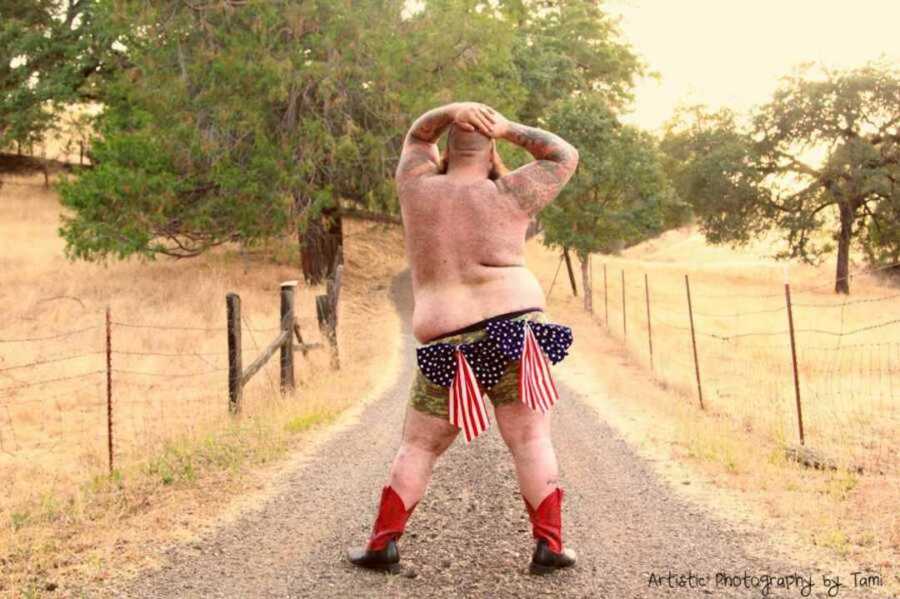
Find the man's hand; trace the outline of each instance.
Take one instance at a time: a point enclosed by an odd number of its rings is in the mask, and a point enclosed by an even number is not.
[[[491,131],[491,136],[495,139],[505,139],[509,132],[511,123],[508,119],[498,112],[492,109],[493,124]]]
[[[395,176],[398,182],[411,180],[438,173],[441,161],[436,143],[442,134],[452,123],[467,131],[478,131],[489,137],[495,137],[494,129],[494,121],[498,114],[495,110],[485,104],[474,102],[458,102],[435,108],[418,117],[407,133]]]
[[[488,106],[484,104],[473,102],[465,102],[458,105],[456,113],[454,117],[453,124],[466,131],[473,131],[477,130],[489,137],[494,137],[493,130],[496,116],[498,113]]]

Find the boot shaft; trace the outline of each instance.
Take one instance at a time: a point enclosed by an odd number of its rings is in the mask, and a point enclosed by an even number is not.
[[[396,540],[401,537],[405,529],[406,522],[414,510],[417,503],[407,510],[401,498],[391,486],[383,486],[378,511],[367,546],[371,551],[385,549],[391,539]]]
[[[533,508],[523,496],[524,500],[532,526],[533,537],[537,540],[544,539],[551,551],[558,553],[563,552],[561,510],[561,505],[563,497],[563,490],[557,487],[543,499],[537,508]]]

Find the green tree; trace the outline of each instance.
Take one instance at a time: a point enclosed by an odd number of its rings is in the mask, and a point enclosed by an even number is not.
[[[794,74],[784,78],[773,99],[753,112],[749,126],[743,128],[734,114],[726,110],[712,113],[700,106],[683,110],[668,127],[662,147],[675,164],[672,176],[679,193],[691,203],[703,230],[713,243],[743,244],[766,231],[775,230],[783,234],[789,248],[775,257],[796,258],[813,263],[836,249],[836,293],[849,293],[849,257],[852,244],[857,243],[873,266],[893,264],[900,253],[900,232],[898,178],[900,174],[900,80],[896,67],[884,61],[873,61],[859,68],[842,71],[825,70],[822,79],[807,76],[812,64],[801,65]],[[819,165],[807,157],[813,149],[825,154]],[[822,240],[819,231],[832,231],[831,239]]]
[[[612,252],[658,235],[668,226],[675,225],[667,215],[674,214],[679,202],[664,173],[661,154],[652,135],[631,126],[621,124],[602,96],[596,93],[582,95],[558,103],[548,119],[548,127],[578,148],[580,159],[577,171],[558,197],[543,210],[541,219],[545,226],[544,244],[575,251],[581,264],[586,309],[591,310],[588,262],[588,255],[595,252]]]
[[[455,100],[477,99],[540,126],[570,96],[586,92],[603,97],[610,107],[622,106],[640,66],[628,47],[615,38],[615,28],[593,2],[426,0],[410,15],[404,0],[352,1],[249,0],[191,4],[175,0],[150,3],[120,0],[105,7],[110,28],[128,27],[122,42],[131,66],[114,74],[104,85],[105,111],[98,120],[91,168],[66,181],[61,188],[64,202],[74,212],[61,228],[71,256],[86,259],[140,255],[194,256],[217,244],[235,241],[251,244],[296,228],[303,271],[308,281],[319,282],[335,259],[341,240],[340,216],[345,210],[397,213],[393,176],[402,140],[412,120],[427,109]],[[507,156],[512,164],[521,163],[521,154]]]
[[[556,102],[578,93],[593,92],[601,94],[612,109],[621,112],[633,99],[632,91],[636,78],[645,75],[656,77],[657,73],[649,73],[645,64],[628,44],[621,39],[617,22],[604,12],[600,3],[590,0],[514,0],[500,3],[507,21],[517,24],[513,53],[522,84],[528,92],[525,100],[515,116],[522,123],[537,123],[547,116]]]
[[[107,3],[90,0],[0,0],[0,149],[16,143],[20,148],[41,141],[46,133],[56,122],[56,110],[65,104],[101,100],[102,80],[128,63],[126,57],[116,46],[117,32],[102,21]]]
[[[62,185],[63,202],[75,211],[61,229],[73,257],[92,259],[133,254],[193,257],[213,246],[237,239],[250,244],[282,233],[287,226],[297,227],[304,275],[313,283],[326,275],[341,242],[339,200],[361,209],[396,212],[393,174],[402,139],[414,115],[450,97],[483,97],[500,105],[522,95],[509,50],[512,33],[492,12],[475,10],[475,3],[460,0],[432,2],[411,18],[402,18],[405,2],[231,2],[194,6],[172,0],[158,3],[117,2],[113,22],[133,24],[127,46],[133,67],[107,83],[107,109],[99,119],[92,168]]]

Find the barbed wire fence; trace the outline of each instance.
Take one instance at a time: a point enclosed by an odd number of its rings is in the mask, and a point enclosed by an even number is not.
[[[821,295],[835,284],[794,285],[786,280],[771,291],[745,293],[734,283],[730,293],[726,272],[683,273],[673,266],[641,264],[611,259],[600,264],[601,273],[593,287],[594,318],[647,369],[658,383],[673,389],[700,409],[726,415],[746,430],[762,434],[783,445],[790,457],[816,467],[846,467],[859,472],[884,473],[897,470],[900,436],[900,294],[883,287],[862,290],[861,297],[828,298]]]
[[[148,448],[181,434],[193,432],[216,421],[225,422],[233,412],[229,394],[228,326],[203,326],[131,320],[108,309],[83,311],[79,327],[28,334],[4,334],[0,330],[0,462],[51,463],[61,469],[86,466],[94,470],[107,469],[111,473],[117,466],[147,453]],[[256,328],[246,311],[238,326],[247,334],[245,350],[258,351],[257,335],[285,329],[282,315],[277,316],[278,326]],[[300,342],[285,344],[306,356],[310,348],[324,347],[323,343],[303,343],[299,325],[291,311],[290,340],[295,334]],[[259,392],[278,395],[271,373],[267,369]],[[28,326],[32,331],[37,324],[30,318]]]

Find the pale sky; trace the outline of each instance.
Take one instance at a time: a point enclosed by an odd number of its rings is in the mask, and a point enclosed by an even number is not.
[[[714,108],[728,106],[742,113],[768,100],[777,86],[779,77],[789,74],[796,63],[813,60],[835,69],[855,67],[882,55],[900,65],[900,0],[605,0],[604,5],[608,14],[622,16],[619,26],[623,37],[648,64],[648,68],[659,72],[662,80],[644,79],[635,89],[634,112],[622,116],[622,121],[653,130],[668,119],[679,101],[704,103]]]

